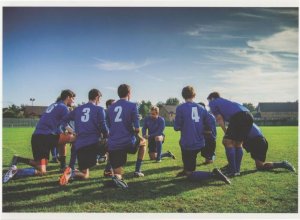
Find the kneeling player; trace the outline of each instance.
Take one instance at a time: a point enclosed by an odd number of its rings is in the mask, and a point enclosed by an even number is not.
[[[152,106],[150,112],[150,116],[146,117],[144,123],[142,130],[143,137],[148,140],[148,144],[149,154],[150,160],[155,160],[158,162],[160,162],[162,158],[166,157],[170,157],[174,159],[175,159],[175,157],[170,151],[166,151],[168,152],[162,154],[162,145],[164,141],[165,137],[164,133],[163,132],[165,128],[165,121],[163,117],[159,116],[159,108],[155,106]],[[148,130],[148,134],[146,134],[147,129]]]
[[[69,111],[68,106],[71,106],[74,101],[75,93],[70,90],[63,90],[60,95],[61,101],[54,103],[48,107],[46,111],[43,114],[36,127],[31,139],[32,151],[34,160],[17,156],[13,157],[10,170],[5,174],[3,181],[4,183],[7,182],[14,177],[25,177],[29,176],[42,175],[46,174],[46,169],[48,162],[51,148],[54,146],[57,146],[59,138],[58,129],[61,120]],[[31,168],[19,169],[18,170],[16,166],[19,162],[27,164],[33,167]]]
[[[243,148],[244,147],[246,151],[250,153],[252,158],[255,160],[256,168],[259,170],[268,170],[276,168],[284,168],[289,170],[293,172],[296,172],[295,168],[287,161],[277,162],[265,162],[266,158],[266,154],[268,149],[268,143],[258,126],[254,123],[249,134],[243,144]]]
[[[146,143],[145,138],[138,136],[139,130],[139,120],[137,106],[136,104],[129,101],[131,96],[131,90],[129,85],[123,84],[118,87],[118,96],[121,98],[109,107],[108,112],[110,128],[110,134],[108,138],[108,144],[109,158],[114,174],[112,178],[113,182],[117,187],[124,188],[128,187],[127,183],[123,181],[122,177],[123,171],[123,167],[126,163],[127,159],[127,153],[135,154],[138,150],[138,157],[136,162],[136,166],[134,176],[139,177],[145,176],[141,171],[142,161],[145,153]]]
[[[220,170],[215,168],[212,172],[199,171],[195,171],[196,167],[196,161],[197,155],[205,145],[205,142],[203,134],[206,126],[210,128],[212,127],[209,120],[207,110],[198,104],[193,101],[196,95],[193,87],[189,86],[185,86],[182,91],[182,96],[186,102],[180,105],[176,109],[176,115],[174,125],[174,131],[181,131],[180,144],[184,169],[176,176],[186,176],[192,180],[198,180],[200,181],[208,179],[217,179],[222,181],[230,185],[230,180],[225,177]]]
[[[85,179],[89,178],[89,169],[95,165],[97,161],[97,154],[99,151],[99,139],[102,133],[104,139],[108,134],[108,129],[106,124],[105,115],[104,109],[98,105],[100,102],[101,95],[100,91],[96,89],[91,89],[88,95],[90,101],[86,104],[82,105],[78,107],[63,118],[63,124],[66,125],[70,121],[75,121],[75,129],[77,136],[74,145],[78,161],[79,171],[74,170],[73,171],[71,167],[67,167],[64,172],[59,181],[60,185],[66,185],[70,178],[74,178]]]

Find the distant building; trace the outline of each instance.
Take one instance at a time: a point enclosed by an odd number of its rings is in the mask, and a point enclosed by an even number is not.
[[[298,118],[298,102],[281,102],[275,103],[267,102],[263,102],[258,104],[257,109],[257,114],[255,114],[255,118],[259,118],[262,120],[271,120],[286,119],[297,120]]]
[[[162,105],[160,108],[160,116],[165,117],[163,118],[167,121],[170,121],[171,122],[175,120],[176,112],[176,107],[178,106],[172,105]]]
[[[24,116],[27,117],[41,117],[44,112],[46,111],[47,107],[48,106],[25,106],[24,111]]]

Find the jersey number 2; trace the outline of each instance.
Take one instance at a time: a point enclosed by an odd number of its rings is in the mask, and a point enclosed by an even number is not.
[[[120,118],[122,111],[122,107],[121,106],[117,106],[114,110],[114,112],[117,112],[116,118],[115,118],[114,122],[121,122],[122,120],[122,118]]]
[[[197,107],[192,107],[192,117],[191,115],[192,119],[193,120],[196,122],[199,122],[200,120],[200,118],[198,114],[198,110]]]
[[[81,117],[81,121],[83,122],[87,122],[89,120],[90,114],[89,116],[90,110],[90,108],[85,108],[81,111],[85,114],[82,116]]]

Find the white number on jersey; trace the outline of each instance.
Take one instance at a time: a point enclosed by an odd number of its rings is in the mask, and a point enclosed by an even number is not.
[[[196,122],[199,122],[200,120],[200,118],[198,114],[198,110],[197,107],[192,107],[192,117],[191,115],[192,119],[193,120]]]
[[[53,104],[51,105],[47,108],[46,113],[50,113],[57,105],[58,104]]]
[[[122,118],[120,118],[122,111],[122,107],[121,106],[117,106],[114,110],[114,112],[117,112],[116,118],[115,118],[114,122],[121,122],[122,120]]]
[[[87,122],[89,120],[90,114],[89,116],[90,110],[90,108],[85,108],[81,111],[85,114],[82,116],[81,117],[81,121],[83,122]]]

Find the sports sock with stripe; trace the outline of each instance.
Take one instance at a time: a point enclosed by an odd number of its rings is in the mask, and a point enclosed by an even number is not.
[[[243,151],[242,147],[239,147],[235,148],[236,166],[236,172],[239,173],[240,171],[241,164],[243,156]]]
[[[23,169],[18,169],[18,170],[15,176],[16,177],[20,178],[21,177],[34,176],[35,174],[35,168],[27,168]]]
[[[227,158],[229,166],[229,170],[231,173],[235,173],[236,171],[236,151],[234,147],[225,147],[226,153]]]

